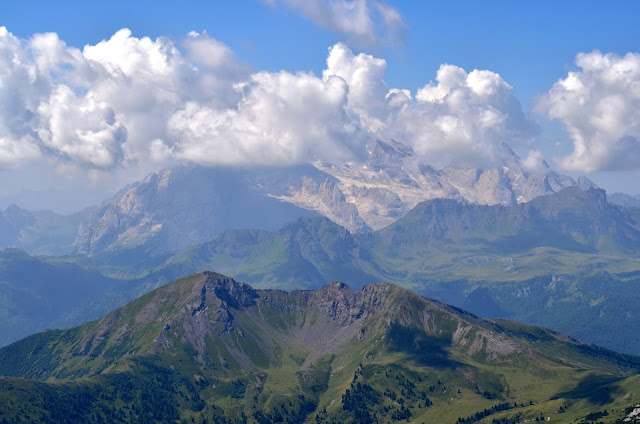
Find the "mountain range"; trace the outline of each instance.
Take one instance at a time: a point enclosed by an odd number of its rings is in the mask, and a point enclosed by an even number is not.
[[[115,260],[125,260],[119,252],[126,250],[128,259],[136,252],[137,258],[172,254],[192,245],[208,241],[227,229],[249,228],[275,230],[291,219],[302,216],[323,215],[352,232],[366,232],[386,227],[405,215],[420,202],[437,198],[448,198],[477,204],[511,206],[576,185],[584,189],[597,187],[585,178],[574,179],[558,174],[543,162],[533,170],[505,144],[495,164],[482,168],[461,164],[453,164],[438,170],[420,163],[411,148],[393,140],[377,140],[368,147],[368,156],[365,161],[334,164],[321,162],[285,167],[257,168],[240,168],[180,166],[150,174],[142,180],[127,186],[101,204],[69,216],[61,216],[51,212],[31,212],[12,206],[1,214],[0,246],[20,248],[30,253],[59,255],[71,253],[93,256],[105,254]]]
[[[106,256],[33,257],[8,250],[4,255],[15,271],[1,275],[0,296],[4,301],[7,319],[0,322],[0,344],[5,344],[44,328],[50,322],[65,327],[93,319],[153,289],[183,276],[209,269],[214,269],[262,288],[291,289],[315,289],[333,280],[341,280],[356,288],[378,281],[392,281],[418,292],[470,310],[482,316],[513,319],[550,327],[586,341],[627,353],[640,354],[640,342],[630,331],[640,325],[636,306],[640,299],[639,285],[640,211],[609,204],[603,190],[570,187],[557,193],[539,197],[523,204],[486,206],[448,199],[433,199],[421,203],[394,224],[381,230],[355,234],[322,216],[296,218],[275,231],[251,229],[224,231],[210,241],[189,247],[174,255],[142,259],[129,263]],[[44,279],[62,296],[66,296],[67,303],[57,303],[42,295],[36,283]],[[76,281],[74,275],[80,271],[91,290],[80,291],[60,281]],[[51,270],[47,275],[32,264]],[[127,259],[129,250],[122,250],[121,256]],[[130,256],[136,258],[135,248]]]
[[[44,331],[0,350],[0,418],[6,422],[204,422],[365,423],[402,421],[468,423],[490,420],[501,423],[548,420],[555,422],[619,422],[632,412],[639,383],[640,358],[611,352],[544,329],[500,320],[486,320],[387,283],[370,284],[355,292],[337,281],[314,291],[257,290],[222,275],[207,272],[182,279],[151,292],[96,321],[72,329]]]
[[[325,218],[300,218],[285,225],[277,232],[258,230],[228,230],[210,241],[187,249],[171,257],[160,266],[164,269],[175,269],[175,277],[196,271],[198,267],[206,266],[236,275],[262,287],[291,288],[298,286],[316,287],[339,276],[356,286],[379,279],[389,279],[418,287],[429,280],[484,279],[503,280],[521,280],[549,272],[576,273],[586,270],[631,271],[637,269],[640,249],[640,210],[622,208],[607,202],[605,191],[598,189],[582,190],[577,187],[571,187],[551,195],[539,197],[529,202],[512,206],[471,204],[450,199],[434,199],[420,203],[405,216],[383,229],[366,233],[354,234]]]
[[[609,200],[613,203],[629,208],[630,207],[636,208],[640,208],[640,195],[636,194],[637,195],[631,195],[623,193],[613,193],[609,196]]]
[[[76,253],[94,255],[138,247],[148,254],[174,253],[188,246],[209,240],[226,229],[243,228],[275,229],[294,217],[308,215],[313,212],[323,215],[352,232],[364,232],[380,229],[393,223],[422,201],[437,198],[448,198],[486,205],[514,205],[576,185],[586,189],[596,186],[583,177],[577,181],[554,172],[544,162],[538,170],[527,170],[520,159],[507,145],[503,145],[502,156],[495,167],[483,169],[455,166],[449,166],[439,170],[419,164],[411,148],[393,140],[378,140],[370,146],[368,160],[363,163],[350,162],[339,165],[319,162],[292,167],[257,169],[182,167],[151,174],[142,181],[124,189],[91,212],[80,226],[75,244]]]
[[[79,226],[88,210],[81,211],[71,215],[61,215],[51,211],[28,211],[13,204],[0,211],[0,247],[16,247],[34,254],[55,255],[71,253],[74,249],[74,244],[76,239]]]

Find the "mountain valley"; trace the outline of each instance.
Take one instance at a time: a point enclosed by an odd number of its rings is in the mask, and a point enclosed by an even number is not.
[[[316,289],[333,280],[341,280],[355,288],[379,281],[391,281],[418,292],[491,318],[508,318],[549,327],[589,342],[630,354],[640,354],[640,342],[628,332],[640,324],[635,306],[638,301],[640,233],[638,211],[609,204],[603,190],[570,187],[557,193],[512,206],[486,206],[445,199],[436,199],[423,202],[392,225],[379,231],[353,234],[325,217],[296,218],[277,231],[256,230],[227,230],[208,242],[186,248],[176,255],[142,256],[136,248],[121,251],[120,255],[37,257],[6,251],[5,261],[14,271],[4,273],[0,293],[4,301],[7,318],[1,323],[6,329],[0,343],[5,344],[53,325],[65,327],[93,319],[155,288],[186,275],[213,269],[262,288],[286,289]],[[66,303],[48,303],[49,297],[31,291],[29,279],[44,279],[66,299]],[[84,292],[56,281],[75,281],[79,278],[80,274],[87,288]],[[36,273],[31,263],[41,263],[58,270],[52,274]],[[51,312],[42,320],[44,310]]]

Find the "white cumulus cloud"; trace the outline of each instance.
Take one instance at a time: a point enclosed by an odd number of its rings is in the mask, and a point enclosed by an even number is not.
[[[37,116],[35,112],[40,101],[48,92],[49,86],[46,80],[40,76],[37,65],[30,59],[29,54],[23,47],[21,41],[7,31],[6,27],[0,27],[0,167],[11,168],[17,166],[21,161],[34,159],[40,156],[40,151],[36,140]]]
[[[596,51],[589,53],[579,53],[576,58],[576,64],[579,69],[568,73],[567,77],[557,81],[550,90],[539,99],[536,109],[551,119],[556,119],[563,123],[573,143],[571,153],[559,159],[558,164],[562,169],[586,172],[640,168],[640,54],[632,53],[621,56],[613,53],[605,54]]]
[[[350,115],[347,109],[348,86],[342,78],[332,77],[323,80],[306,73],[292,74],[284,71],[277,73],[260,72],[252,75],[248,82],[237,87],[244,97],[234,108],[219,110],[189,102],[184,109],[174,114],[169,123],[170,132],[176,142],[171,148],[178,158],[205,164],[272,163],[281,164],[298,163],[319,158],[335,160],[350,159],[366,141],[356,119]]]
[[[499,158],[502,143],[507,143],[511,145],[526,144],[539,132],[537,125],[524,114],[512,87],[501,78],[499,74],[484,70],[474,70],[468,73],[462,68],[451,65],[442,65],[437,73],[436,79],[437,83],[429,83],[417,91],[414,102],[410,101],[410,95],[406,91],[396,92],[388,99],[399,106],[389,117],[383,133],[386,137],[393,137],[399,140],[406,140],[426,162],[444,162],[454,160],[479,165],[490,163]]]
[[[42,102],[38,108],[38,113],[43,123],[38,133],[43,145],[68,157],[70,160],[100,168],[109,168],[115,165],[122,156],[121,148],[126,139],[126,130],[124,124],[116,122],[114,110],[103,101],[98,101],[91,96],[77,97],[69,87],[60,84],[51,95],[48,102]]]
[[[486,163],[494,159],[501,143],[527,140],[538,128],[525,116],[511,86],[494,72],[475,70],[468,72],[453,65],[442,65],[434,83],[427,84],[415,94],[406,89],[389,87],[385,82],[386,60],[362,53],[356,54],[343,42],[330,47],[325,69],[319,77],[311,73],[251,71],[226,45],[205,33],[190,32],[179,44],[167,38],[136,37],[126,28],[107,39],[80,49],[68,47],[56,34],[37,34],[28,40],[19,40],[2,27],[0,39],[0,166],[5,167],[42,158],[56,161],[65,171],[75,166],[99,177],[114,169],[147,170],[184,160],[207,165],[278,165],[320,160],[339,162],[354,159],[365,153],[365,145],[377,137],[394,138],[411,146],[428,163],[459,159]]]
[[[348,84],[348,95],[349,105],[363,120],[371,131],[379,129],[384,125],[382,121],[388,113],[385,97],[390,92],[383,79],[386,68],[386,61],[363,53],[356,55],[343,43],[339,43],[329,49],[329,54],[327,60],[327,69],[323,71],[323,77],[325,81],[334,76],[342,78]]]
[[[206,34],[190,33],[184,41],[185,54],[169,39],[161,37],[155,40],[134,37],[128,29],[119,30],[110,39],[79,49],[69,47],[53,33],[36,34],[28,40],[19,40],[4,27],[0,27],[0,167],[11,167],[22,161],[35,159],[43,155],[59,157],[63,162],[100,169],[139,164],[147,158],[167,158],[167,154],[151,154],[158,141],[169,138],[167,123],[172,116],[189,102],[197,102],[207,107],[230,107],[242,98],[233,85],[249,77],[250,68],[237,59],[230,48]]]
[[[404,42],[408,28],[399,11],[386,3],[366,0],[262,0],[271,5],[281,4],[295,10],[312,21],[318,26],[326,30],[335,32],[346,37],[350,43],[369,47],[381,44],[400,44]]]

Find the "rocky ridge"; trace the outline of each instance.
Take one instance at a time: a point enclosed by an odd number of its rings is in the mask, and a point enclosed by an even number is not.
[[[412,417],[417,421],[464,422],[464,417],[495,415],[497,419],[523,418],[530,422],[561,405],[571,405],[570,410],[551,413],[555,421],[576,422],[593,411],[593,404],[622,412],[631,402],[625,399],[637,390],[640,359],[588,345],[545,329],[501,320],[484,320],[467,312],[430,300],[389,283],[376,283],[355,291],[336,281],[314,291],[257,290],[219,274],[207,272],[184,278],[145,295],[101,319],[69,330],[47,330],[0,349],[0,413],[10,421],[60,422],[71,416],[74,422],[94,422],[97,417],[121,417],[121,421],[211,420],[215,422],[357,422],[358,417],[380,417],[380,422],[394,422]]]
[[[529,201],[536,197],[556,192],[579,183],[567,176],[560,175],[543,162],[539,169],[527,170],[522,161],[505,143],[502,147],[502,156],[497,167],[477,168],[460,165],[451,165],[439,170],[418,163],[411,148],[393,140],[378,140],[369,147],[369,158],[367,163],[348,163],[341,165],[316,163],[317,168],[339,180],[336,185],[345,196],[346,201],[355,205],[362,220],[372,229],[380,229],[392,223],[422,201],[437,198],[448,198],[486,205],[513,205]],[[596,186],[584,177],[581,182],[584,187]],[[345,226],[352,230],[357,228]],[[290,200],[295,201],[295,195]]]
[[[91,255],[134,249],[144,255],[157,255],[176,252],[184,247],[209,240],[222,231],[233,228],[275,229],[294,217],[318,213],[353,232],[364,232],[385,227],[402,217],[420,202],[437,198],[448,198],[485,205],[513,205],[575,185],[587,189],[596,185],[586,179],[575,180],[552,171],[545,162],[536,170],[528,170],[520,159],[508,146],[504,144],[499,166],[483,169],[452,165],[439,170],[418,163],[411,148],[393,140],[378,140],[370,145],[368,160],[363,163],[330,164],[321,162],[293,167],[254,169],[181,167],[162,171],[150,175],[140,182],[127,187],[95,209],[81,224],[74,246],[77,253]]]
[[[65,337],[63,342],[46,347],[61,354],[52,356],[52,366],[59,370],[77,369],[81,374],[90,373],[94,363],[114,363],[121,359],[112,352],[140,355],[161,354],[174,350],[178,346],[188,346],[196,352],[201,363],[211,361],[226,369],[232,360],[244,367],[255,366],[258,359],[247,348],[251,345],[260,346],[260,356],[275,362],[277,354],[276,344],[290,340],[312,354],[307,358],[310,362],[326,354],[338,354],[354,340],[373,337],[380,331],[387,332],[394,328],[415,328],[426,337],[446,337],[452,348],[473,356],[481,352],[494,359],[524,351],[525,347],[503,335],[494,324],[471,315],[460,315],[456,310],[425,298],[389,283],[370,284],[355,292],[341,282],[333,282],[318,290],[285,292],[276,290],[256,290],[248,285],[216,273],[206,272],[185,278],[150,293],[109,314],[100,320],[80,327],[68,334],[73,340],[71,346],[64,346],[70,339]],[[213,339],[218,340],[228,353],[212,359],[210,343]],[[30,378],[50,378],[58,372],[44,375],[33,369]],[[16,364],[4,364],[0,367],[6,375],[8,368],[15,368]],[[17,364],[18,368],[29,368],[32,364]]]

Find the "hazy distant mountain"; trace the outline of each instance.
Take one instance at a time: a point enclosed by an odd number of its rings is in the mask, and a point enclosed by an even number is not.
[[[259,186],[260,180],[269,181],[275,187],[280,180],[279,172],[283,172],[287,179],[290,174],[297,177],[298,169],[256,171],[226,168],[180,167],[151,174],[141,181],[125,188],[99,206],[82,222],[75,243],[76,253],[92,255],[104,252],[114,255],[123,250],[127,250],[127,256],[131,256],[134,248],[138,258],[178,251],[190,245],[212,239],[217,234],[229,228],[251,228],[274,229],[297,216],[308,216],[314,213],[265,195]]]
[[[640,317],[637,312],[640,301],[640,272],[633,272],[613,274],[606,272],[590,272],[586,265],[584,272],[572,275],[550,273],[519,281],[461,280],[426,284],[419,289],[420,293],[457,306],[486,318],[505,318],[547,327],[579,339],[625,353],[640,355],[640,340],[637,336],[637,330],[640,326]]]
[[[640,269],[640,218],[638,210],[608,204],[603,190],[594,189],[584,192],[575,186],[556,193],[513,206],[486,206],[448,199],[435,199],[423,202],[394,224],[382,230],[353,234],[323,216],[296,218],[275,231],[259,230],[226,230],[204,243],[189,247],[168,258],[161,256],[151,260],[143,255],[128,266],[122,258],[135,257],[136,250],[120,249],[121,257],[100,256],[96,262],[74,257],[62,260],[4,253],[6,267],[11,266],[11,273],[1,274],[0,295],[6,311],[10,311],[8,325],[20,316],[19,335],[40,330],[54,322],[67,325],[95,318],[95,310],[106,312],[160,285],[189,274],[209,269],[215,269],[261,287],[286,289],[317,288],[332,280],[340,279],[357,288],[376,281],[389,280],[423,292],[440,293],[453,303],[464,305],[465,297],[451,298],[449,291],[438,291],[436,286],[451,281],[470,281],[470,287],[477,281],[512,282],[523,282],[540,276],[586,273],[586,277],[604,271],[615,273]],[[584,336],[588,340],[640,353],[640,342],[631,342],[624,346],[595,333]],[[49,302],[50,296],[38,289],[30,289],[25,279],[50,282],[43,287],[56,291],[66,302]],[[617,296],[635,300],[636,284],[623,284]],[[610,320],[611,314],[606,312],[604,327],[613,335],[617,324],[632,328],[623,320]],[[551,323],[535,321],[533,316],[521,319],[560,328],[561,316]],[[83,291],[68,283],[79,276],[86,279]],[[37,306],[36,311],[49,311],[46,320],[26,307],[32,303]],[[589,296],[609,296],[615,291],[594,289]],[[48,278],[44,272],[33,272],[40,267],[51,270]],[[98,270],[109,277],[104,281],[99,278]],[[16,339],[14,335],[0,343]],[[633,313],[629,322],[636,323]],[[475,303],[468,305],[475,310]]]
[[[512,206],[495,205],[491,206],[459,202],[451,199],[436,199],[419,204],[404,217],[376,233],[376,242],[384,244],[387,249],[395,248],[438,249],[444,250],[469,249],[475,246],[483,246],[491,251],[512,254],[539,247],[551,247],[567,251],[616,255],[632,255],[640,251],[640,210],[630,210],[608,203],[605,191],[600,189],[581,190],[578,186],[567,188],[557,193],[538,197],[528,202]]]
[[[437,198],[449,198],[487,205],[513,205],[531,200],[535,197],[556,192],[564,188],[578,184],[571,178],[552,171],[544,161],[537,170],[527,170],[520,159],[506,144],[502,144],[502,154],[497,166],[483,169],[451,165],[439,170],[429,166],[419,165],[410,148],[393,140],[378,140],[369,147],[368,163],[349,163],[341,165],[317,163],[318,168],[335,177],[339,182],[337,186],[345,196],[346,200],[355,205],[361,218],[370,228],[379,229],[392,223],[422,201]],[[357,229],[336,221],[352,230]],[[297,196],[293,195],[290,200],[295,202]]]
[[[187,275],[209,269],[215,269],[252,283],[261,288],[296,289],[321,287],[329,281],[341,279],[356,287],[385,279],[384,274],[376,270],[368,250],[360,246],[357,235],[353,235],[347,230],[324,217],[300,218],[286,224],[277,231],[251,230],[228,230],[217,236],[212,240],[186,249],[170,258],[155,270],[157,274],[164,276],[168,281]]]
[[[35,257],[17,249],[7,249],[0,252],[0,346],[47,328],[63,328],[79,324],[99,317],[119,305],[112,300],[104,297],[106,293],[117,290],[126,293],[127,282],[109,278],[96,271],[88,270],[75,264]],[[121,304],[130,299],[124,298]]]
[[[6,421],[73,422],[115,421],[128,422],[247,422],[386,423],[409,420],[417,422],[476,422],[485,417],[502,422],[535,421],[548,416],[555,422],[591,422],[594,417],[625,418],[640,384],[640,358],[622,355],[577,341],[545,329],[506,321],[488,321],[387,283],[369,285],[356,292],[337,281],[314,291],[281,292],[256,289],[218,274],[206,273],[184,278],[152,292],[94,322],[73,329],[46,331],[0,349],[0,374],[11,377],[0,378],[0,409]]]
[[[66,216],[60,215],[50,211],[29,211],[14,205],[9,205],[6,209],[0,212],[0,248],[15,247],[26,250],[35,254],[44,254],[57,255],[70,253],[73,249],[73,244],[77,234],[78,227],[86,211]]]
[[[596,188],[585,192],[577,187],[570,187],[557,193],[539,197],[529,202],[510,206],[473,204],[451,199],[434,199],[420,203],[405,216],[385,229],[361,234],[353,234],[324,217],[297,219],[275,232],[252,230],[228,230],[211,241],[189,248],[167,260],[159,269],[169,273],[171,278],[208,269],[217,269],[263,287],[283,288],[316,287],[341,275],[343,280],[356,287],[376,280],[387,279],[420,285],[429,280],[484,279],[501,280],[522,279],[550,273],[575,273],[587,270],[627,270],[640,268],[640,211],[626,209],[607,203],[604,191]]]
[[[275,229],[294,217],[309,215],[313,210],[355,233],[382,228],[397,220],[422,201],[437,198],[451,198],[481,204],[513,205],[578,184],[584,188],[594,184],[585,179],[577,182],[550,170],[545,163],[538,171],[527,171],[519,159],[508,146],[504,145],[500,166],[486,169],[473,169],[450,166],[440,170],[418,165],[410,148],[397,142],[378,140],[370,146],[368,162],[336,165],[321,163],[293,167],[257,169],[182,167],[151,174],[142,181],[126,188],[94,210],[82,223],[75,244],[76,252],[88,255],[138,249],[138,255],[155,255],[178,251],[186,246],[206,241],[225,230],[235,228]]]
[[[610,202],[616,204],[626,207],[631,207],[640,208],[640,195],[631,195],[623,193],[614,193],[607,196]]]

